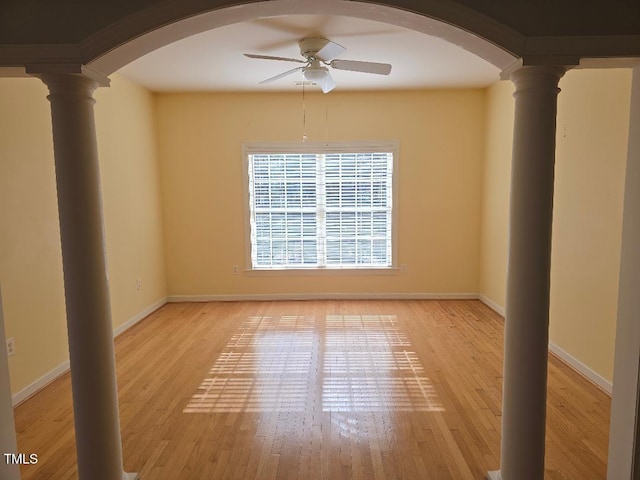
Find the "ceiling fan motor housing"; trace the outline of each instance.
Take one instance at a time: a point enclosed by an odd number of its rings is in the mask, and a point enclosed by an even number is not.
[[[329,43],[329,40],[319,37],[314,37],[310,38],[306,38],[299,41],[299,44],[301,55],[305,57],[313,56]]]

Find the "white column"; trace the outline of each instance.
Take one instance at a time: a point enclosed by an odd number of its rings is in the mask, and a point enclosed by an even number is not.
[[[552,213],[558,83],[567,68],[556,66],[521,67],[510,76],[515,85],[515,111],[509,223],[509,244],[506,300],[501,459],[500,472],[489,472],[488,478],[507,480],[543,480],[544,473],[546,402]]]
[[[15,454],[20,453],[17,449],[10,383],[8,360],[4,350],[6,344],[1,291],[0,292],[0,345],[3,350],[0,354],[0,456],[0,477],[4,480],[19,480],[20,476],[19,465],[8,463],[3,455],[6,453],[11,453]]]
[[[640,281],[640,67],[635,67],[633,74],[630,123],[628,145],[622,234],[616,340],[610,427],[607,479],[612,480],[627,480],[640,478],[640,464],[636,463],[640,452],[639,415],[640,367],[640,296],[638,292]]]
[[[129,477],[123,470],[113,339],[104,237],[98,157],[95,127],[93,93],[99,82],[80,74],[46,73],[39,76],[50,90],[56,178],[63,263],[73,400],[79,476],[81,480],[121,480]]]

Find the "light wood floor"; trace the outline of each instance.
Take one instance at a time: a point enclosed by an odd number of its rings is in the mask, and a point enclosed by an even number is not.
[[[168,304],[115,340],[125,469],[140,472],[142,480],[221,479],[420,479],[449,480],[483,479],[486,471],[499,467],[503,329],[502,319],[478,301],[315,301],[311,302],[275,302]],[[546,479],[605,479],[610,401],[609,397],[551,356],[549,374]],[[75,450],[69,376],[64,376],[15,409],[19,451],[39,454],[39,464],[22,468],[23,479],[76,479]]]

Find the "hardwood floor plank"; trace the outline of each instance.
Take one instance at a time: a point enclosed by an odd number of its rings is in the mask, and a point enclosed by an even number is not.
[[[117,369],[125,470],[140,472],[143,480],[256,479],[380,479],[479,480],[499,466],[502,377],[503,320],[479,301],[331,301],[190,303],[166,305],[116,339]],[[549,373],[546,480],[593,480],[605,478],[610,398],[552,355],[549,360]],[[39,464],[21,467],[23,480],[73,478],[77,476],[69,375],[63,376],[14,410],[20,451],[39,453]]]

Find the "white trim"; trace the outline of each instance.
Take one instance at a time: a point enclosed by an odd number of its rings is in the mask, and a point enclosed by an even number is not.
[[[114,330],[114,337],[118,336],[167,303],[192,302],[260,301],[309,300],[479,300],[497,313],[504,317],[504,309],[483,295],[475,293],[312,293],[291,293],[287,294],[240,294],[218,295],[171,295],[156,302],[143,310]],[[550,342],[549,350],[565,363],[607,393],[612,395],[612,383],[604,378],[556,345]],[[51,383],[69,370],[70,366],[67,360],[34,382],[12,396],[12,405],[15,407]]]
[[[639,472],[638,452],[640,448],[640,405],[638,401],[640,396],[640,366],[638,361],[640,356],[640,298],[638,294],[638,284],[640,284],[640,219],[640,168],[640,66],[632,70],[631,94],[624,193],[620,261],[615,338],[613,379],[616,394],[611,397],[607,479],[637,479]]]
[[[0,452],[18,452],[15,424],[12,405],[8,356],[5,350],[5,344],[6,340],[1,289],[0,285],[0,345],[3,349],[0,354]],[[18,465],[12,465],[5,461],[0,463],[0,476],[6,480],[20,480],[20,471]]]
[[[344,141],[303,141],[281,142],[246,142],[242,144],[243,156],[255,154],[290,154],[309,153],[313,154],[320,153],[330,154],[333,153],[378,153],[384,151],[390,151],[397,155],[399,150],[399,140],[395,139],[374,139],[370,140]]]
[[[37,380],[18,392],[12,396],[12,403],[13,407],[18,405],[45,387],[70,370],[70,365],[69,360],[67,360]]]
[[[12,405],[15,407],[35,394],[64,374],[70,370],[70,362],[67,360],[50,371],[43,376],[12,396]],[[113,333],[115,337],[121,334],[146,317],[167,303],[167,298],[165,297],[145,309],[115,329]]]
[[[612,395],[612,390],[613,386],[611,382],[607,380],[583,363],[552,342],[549,342],[549,351],[553,353],[559,359],[605,392],[610,396]]]
[[[505,316],[505,308],[499,305],[495,302],[484,295],[480,294],[478,294],[478,300],[479,300],[494,311],[504,318]]]
[[[295,300],[478,300],[478,294],[474,293],[291,293],[287,294],[240,294],[218,295],[174,295],[168,297],[168,303],[191,302],[214,302],[237,301],[272,301]]]
[[[122,324],[114,330],[114,337],[116,337],[123,333],[149,315],[163,306],[167,303],[167,298],[165,297],[146,308],[130,319]]]
[[[353,275],[387,274],[398,274],[398,217],[400,141],[396,139],[380,139],[378,140],[332,141],[257,142],[243,142],[241,146],[242,160],[243,201],[245,258],[245,274],[272,275],[327,275],[341,270]],[[322,264],[317,267],[281,267],[277,268],[259,267],[253,268],[254,258],[252,239],[255,226],[255,219],[252,206],[253,201],[250,186],[253,180],[250,173],[250,156],[261,154],[312,154],[318,157],[326,154],[359,153],[391,153],[391,199],[391,218],[390,233],[391,247],[391,265],[382,267],[349,265],[341,267],[325,266],[326,257],[319,255],[317,261]],[[326,205],[319,183],[323,185],[324,168],[317,167],[320,171],[316,173],[316,187],[319,195],[315,205]],[[317,230],[324,231],[320,226]],[[318,225],[323,221],[318,219]]]
[[[400,269],[391,267],[377,268],[348,268],[308,268],[274,269],[264,269],[244,270],[245,275],[250,276],[296,276],[349,275],[357,276],[368,275],[397,275],[401,273]]]
[[[583,363],[552,342],[549,342],[549,351],[555,355],[560,360],[575,371],[597,386],[599,388],[611,396],[613,387],[612,382],[610,382]],[[494,302],[485,296],[481,294],[477,298],[486,305],[504,318],[505,316],[505,309]]]
[[[262,17],[273,17],[282,15],[313,14],[348,16],[392,24],[444,39],[501,68],[512,62],[516,53],[523,49],[526,38],[512,28],[490,17],[458,4],[443,3],[432,0],[425,2],[421,12],[411,12],[389,5],[374,5],[364,2],[337,0],[274,0],[267,2],[252,2],[240,5],[231,5],[229,1],[212,11],[210,3],[200,0],[169,0],[126,16],[94,33],[75,47],[75,56],[94,64],[97,69],[108,75],[134,60],[158,48],[186,37],[223,26]],[[42,56],[39,45],[21,45],[7,49],[5,53],[0,46],[0,63],[8,64],[6,59],[12,60],[11,64],[21,64],[24,58],[36,60]],[[49,48],[54,50],[49,55],[56,54],[54,45]]]
[[[624,35],[524,36],[504,23],[455,2],[439,2],[431,0],[421,2],[420,11],[410,12],[391,5],[372,5],[367,2],[336,0],[277,0],[236,5],[229,1],[212,11],[210,3],[200,0],[168,0],[121,18],[77,44],[44,44],[0,45],[0,77],[4,66],[11,67],[54,62],[90,64],[105,75],[110,75],[132,61],[158,48],[186,37],[219,27],[257,18],[299,14],[327,14],[348,16],[392,24],[437,37],[456,45],[502,69],[507,68],[517,56],[527,58],[529,63],[554,62],[583,58],[640,57],[639,35]],[[15,75],[15,71],[9,71],[9,75]]]

